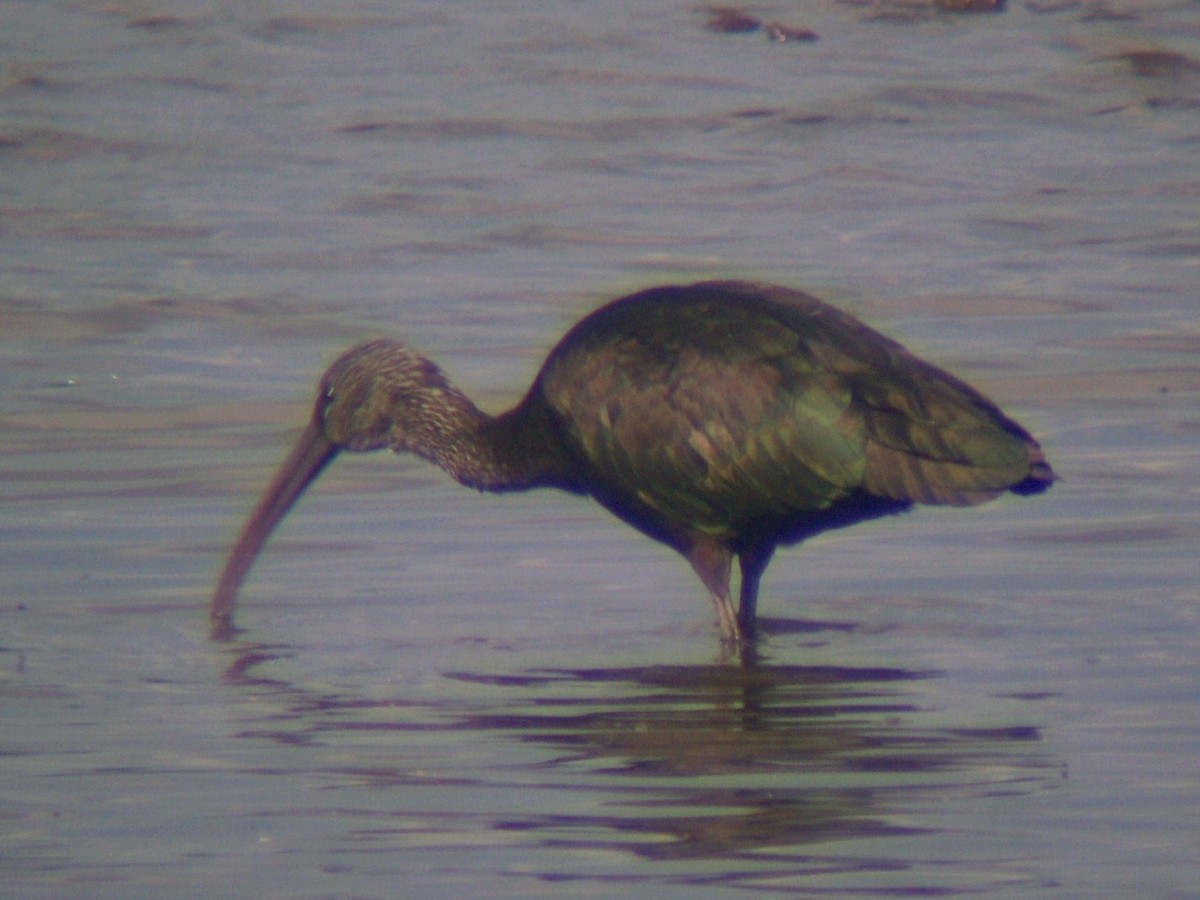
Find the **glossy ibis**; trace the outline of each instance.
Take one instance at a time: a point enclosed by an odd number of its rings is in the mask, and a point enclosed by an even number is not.
[[[1044,491],[1055,477],[1036,440],[980,393],[847,314],[807,294],[779,286],[728,281],[652,288],[615,301],[584,317],[552,350],[528,393],[512,411],[494,417],[479,410],[432,362],[390,339],[371,340],[342,354],[321,379],[312,420],[251,516],[230,555],[211,605],[214,636],[230,635],[237,591],[272,530],[308,486],[339,451],[406,450],[435,463],[464,485],[495,492],[550,487],[591,496],[620,519],[684,555],[713,596],[723,640],[737,642],[754,638],[758,583],[777,545],[794,543],[819,532],[926,504],[974,505],[1009,491],[1024,495]],[[735,610],[730,593],[731,562],[736,555],[741,569],[740,609]]]

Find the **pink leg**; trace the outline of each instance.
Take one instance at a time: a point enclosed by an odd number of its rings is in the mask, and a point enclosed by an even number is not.
[[[724,545],[712,540],[700,540],[693,544],[686,555],[694,570],[711,593],[716,610],[723,640],[730,642],[741,642],[742,632],[731,598],[729,587],[731,573],[732,553]]]

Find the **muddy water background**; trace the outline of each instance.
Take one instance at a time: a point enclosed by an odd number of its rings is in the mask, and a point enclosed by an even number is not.
[[[816,44],[710,32],[689,4],[38,2],[0,2],[0,884],[9,897],[647,896],[774,895],[1190,896],[1200,822],[1197,689],[1200,202],[1200,9],[1195,2],[1014,2],[1000,15],[935,15],[919,4],[761,3],[754,12],[820,33]],[[228,543],[307,413],[315,378],[337,351],[363,334],[400,334],[432,354],[490,410],[515,402],[555,337],[581,313],[624,290],[666,281],[731,276],[775,279],[833,299],[991,392],[1042,438],[1063,480],[1049,495],[969,511],[923,511],[781,552],[764,584],[764,658],[751,670],[719,664],[709,605],[683,563],[579,499],[550,495],[480,498],[412,459],[342,459],[291,517],[250,581],[234,645],[207,642],[204,605]]]

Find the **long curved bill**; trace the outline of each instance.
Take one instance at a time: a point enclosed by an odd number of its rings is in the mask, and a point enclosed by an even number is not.
[[[232,550],[222,573],[210,606],[211,633],[214,640],[228,640],[234,632],[233,615],[237,594],[255,560],[275,528],[305,490],[337,454],[340,449],[325,437],[315,420],[308,425],[248,520]]]

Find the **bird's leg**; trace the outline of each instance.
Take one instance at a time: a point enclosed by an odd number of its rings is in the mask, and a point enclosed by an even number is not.
[[[711,593],[716,610],[723,640],[730,642],[740,642],[742,635],[734,609],[729,589],[732,561],[732,553],[727,547],[715,541],[702,539],[696,541],[685,554],[696,573]]]
[[[746,640],[751,641],[755,638],[757,628],[756,611],[759,582],[773,555],[775,549],[774,545],[767,544],[743,550],[738,556],[742,575],[740,590],[740,602],[738,621],[742,635]]]

